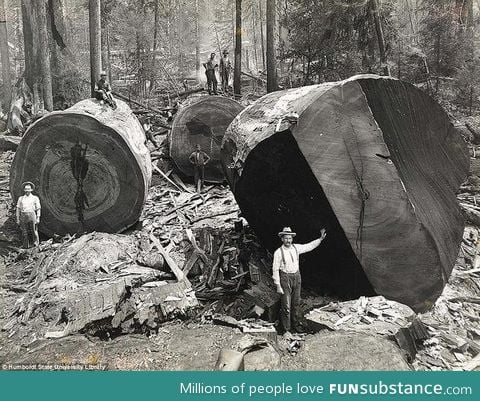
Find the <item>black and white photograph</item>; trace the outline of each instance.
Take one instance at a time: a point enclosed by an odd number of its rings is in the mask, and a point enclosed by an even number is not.
[[[0,370],[197,371],[480,371],[480,196],[480,107],[480,0],[0,0]]]

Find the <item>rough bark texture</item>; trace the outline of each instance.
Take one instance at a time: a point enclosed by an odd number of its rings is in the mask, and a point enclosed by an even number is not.
[[[4,0],[0,0],[0,50],[2,70],[3,96],[2,102],[3,102],[5,111],[9,108],[11,99],[11,87],[10,64],[7,30]]]
[[[272,92],[277,90],[277,78],[275,48],[275,32],[276,7],[275,0],[267,0],[266,7],[266,57],[267,79],[267,91]]]
[[[271,250],[280,245],[276,233],[284,226],[292,226],[298,233],[297,240],[301,243],[318,237],[320,228],[326,226],[329,235],[321,247],[306,256],[304,265],[308,283],[353,296],[374,292],[408,305],[417,310],[424,310],[431,306],[446,284],[457,256],[464,226],[464,222],[454,194],[468,173],[468,155],[466,145],[441,108],[433,99],[413,86],[394,79],[365,74],[344,81],[293,89],[266,95],[237,116],[226,132],[222,148],[222,161],[237,201],[245,216],[264,244]],[[289,130],[274,133],[279,117],[294,111],[300,115],[298,124]]]
[[[45,109],[49,111],[53,110],[52,76],[51,73],[49,44],[47,26],[47,3],[43,0],[39,0],[35,2],[38,25],[38,37],[39,43],[38,54],[38,58],[40,70],[40,80],[44,104]]]
[[[95,83],[99,78],[102,66],[101,53],[101,13],[100,0],[89,0],[89,18],[90,40],[90,62],[91,84],[92,97],[94,94]]]
[[[235,49],[234,72],[234,79],[233,84],[234,90],[234,94],[239,95],[241,94],[241,74],[242,52],[242,0],[236,0],[235,5],[236,5],[235,12],[236,19],[235,26]]]
[[[114,110],[93,100],[87,99],[64,111],[54,112],[35,122],[26,132],[18,148],[11,168],[10,185],[12,196],[15,201],[21,193],[21,183],[25,181],[33,181],[42,204],[42,217],[39,230],[47,235],[73,233],[80,231],[120,232],[132,225],[138,220],[146,198],[151,176],[151,164],[148,150],[144,144],[145,138],[141,125],[125,103],[117,100],[118,108]]]
[[[223,182],[225,179],[220,160],[220,147],[224,133],[231,121],[241,112],[243,108],[239,103],[224,97],[206,96],[196,102],[180,110],[177,115],[174,121],[170,143],[170,154],[179,169],[187,176],[193,176],[193,167],[188,158],[194,150],[196,145],[200,144],[202,148],[212,159],[205,169],[205,180],[211,182]]]

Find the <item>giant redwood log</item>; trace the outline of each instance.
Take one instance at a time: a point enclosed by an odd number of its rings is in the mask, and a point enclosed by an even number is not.
[[[238,102],[224,97],[216,96],[202,96],[180,110],[175,117],[172,128],[170,142],[170,154],[176,165],[182,173],[189,177],[193,177],[193,168],[188,158],[195,149],[198,143],[202,148],[212,159],[205,169],[205,180],[214,183],[222,183],[225,179],[220,160],[220,149],[224,133],[228,126],[243,108]]]
[[[301,243],[318,237],[321,227],[327,227],[327,238],[319,248],[304,257],[304,283],[353,297],[377,293],[406,304],[418,311],[429,308],[443,290],[457,257],[464,227],[464,222],[454,194],[467,175],[469,162],[466,144],[450,122],[447,115],[432,98],[410,84],[393,79],[364,74],[344,81],[294,89],[268,94],[241,112],[226,131],[222,148],[222,159],[229,183],[243,213],[265,246],[272,250],[281,244],[276,234],[283,226],[290,226],[298,232],[297,240]],[[275,127],[280,117],[292,112],[299,113],[298,124],[275,134]]]
[[[88,99],[80,102],[67,110],[50,113],[30,126],[19,145],[11,168],[10,185],[12,196],[15,201],[22,192],[21,183],[28,180],[34,183],[42,204],[42,216],[39,228],[41,232],[47,235],[95,231],[114,233],[120,232],[137,222],[145,202],[151,177],[151,164],[149,152],[145,145],[145,135],[140,124],[128,106],[120,101],[116,101],[119,107],[115,110],[94,100]]]

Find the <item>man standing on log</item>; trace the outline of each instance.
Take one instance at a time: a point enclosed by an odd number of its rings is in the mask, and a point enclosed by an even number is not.
[[[34,246],[38,246],[39,244],[38,225],[40,221],[41,207],[39,198],[31,193],[35,188],[34,184],[30,182],[26,182],[22,184],[24,195],[18,198],[16,210],[16,222],[20,227],[22,232],[23,246],[25,248],[30,248],[30,242],[29,233],[32,233],[34,241]]]
[[[278,234],[282,241],[283,245],[274,252],[273,265],[273,280],[277,287],[277,293],[281,294],[281,304],[280,315],[281,329],[288,335],[292,326],[295,331],[300,332],[301,328],[299,322],[298,310],[301,298],[301,276],[299,268],[299,255],[311,251],[319,246],[326,236],[326,231],[322,228],[320,238],[306,244],[293,244],[293,239],[296,235],[290,227],[286,227]]]
[[[219,67],[220,72],[222,88],[223,93],[226,94],[228,91],[228,86],[230,74],[232,69],[232,65],[230,60],[228,56],[229,52],[226,48],[223,52],[223,56],[220,60],[220,69]]]
[[[106,71],[101,71],[100,78],[96,83],[95,88],[95,96],[97,100],[103,101],[107,104],[114,109],[118,108],[111,92],[111,86],[107,80],[107,76]]]
[[[215,53],[211,53],[210,57],[209,58],[203,65],[205,68],[205,72],[207,79],[208,92],[211,96],[212,93],[217,96],[217,81],[215,73],[215,69],[218,68],[218,64],[215,64]]]
[[[204,173],[205,165],[211,160],[207,153],[203,152],[201,149],[201,145],[197,143],[196,147],[196,151],[191,154],[189,158],[190,162],[194,165],[194,176],[195,188],[199,194],[203,188],[204,177]]]

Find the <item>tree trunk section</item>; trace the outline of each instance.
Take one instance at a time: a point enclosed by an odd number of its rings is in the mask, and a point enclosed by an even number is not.
[[[378,4],[378,0],[371,0],[371,5],[373,12],[375,27],[379,49],[380,58],[380,62],[383,70],[383,75],[389,76],[390,74],[386,52],[385,40],[384,38],[383,27],[381,22]]]
[[[50,62],[49,45],[47,25],[47,5],[45,0],[38,0],[34,2],[36,9],[38,24],[38,42],[39,46],[38,51],[38,55],[39,61],[41,86],[45,110],[53,111],[53,103],[52,80]]]
[[[181,109],[176,116],[172,127],[170,145],[170,155],[181,172],[187,176],[193,177],[193,167],[188,158],[194,150],[197,144],[201,144],[202,149],[212,158],[205,170],[205,177],[206,181],[218,183],[224,182],[225,178],[220,161],[220,150],[222,139],[227,128],[234,118],[242,111],[243,107],[238,103],[228,98],[204,96],[198,101]]]
[[[275,31],[276,11],[276,4],[275,0],[267,0],[266,9],[266,55],[267,79],[267,92],[272,92],[278,90],[277,83],[276,57],[275,54],[275,36],[274,29]]]
[[[321,227],[327,227],[327,237],[320,247],[305,256],[303,266],[304,282],[312,287],[352,298],[375,293],[408,305],[419,312],[431,307],[447,282],[458,254],[463,232],[464,222],[455,194],[470,169],[466,144],[437,102],[412,85],[392,78],[364,75],[344,81],[311,86],[268,94],[247,108],[232,123],[226,132],[222,148],[222,160],[228,180],[243,214],[265,247],[272,251],[280,245],[277,234],[283,226],[291,226],[297,233],[298,242],[303,243],[318,238]],[[275,134],[276,122],[287,112],[299,113],[298,124]]]
[[[90,65],[91,87],[92,98],[94,95],[95,84],[99,77],[102,68],[101,53],[101,13],[100,0],[89,0],[89,24],[90,46]]]
[[[2,99],[3,103],[3,109],[8,110],[11,100],[11,95],[12,85],[10,71],[10,62],[7,29],[5,7],[4,0],[0,0],[0,48],[2,69],[3,97]]]
[[[151,164],[149,152],[144,144],[145,136],[142,127],[128,106],[117,99],[118,108],[114,110],[92,99],[86,99],[64,111],[51,113],[31,125],[22,139],[17,151],[11,168],[10,185],[12,196],[16,201],[21,194],[21,183],[25,181],[33,182],[42,205],[42,216],[39,228],[41,232],[48,236],[97,231],[104,232],[121,232],[137,222],[145,202],[151,177]]]
[[[262,1],[264,0],[260,0],[258,4],[259,4],[260,29],[261,39],[260,37],[261,43],[262,61],[263,67],[264,72],[266,68],[265,51],[265,44],[264,31],[263,22],[264,20],[262,6]]]
[[[195,65],[197,77],[200,75],[201,64],[200,55],[200,25],[199,4],[199,0],[195,0]],[[221,55],[218,56],[221,57]]]
[[[235,30],[235,49],[234,72],[234,78],[233,82],[234,92],[235,95],[241,95],[241,73],[242,51],[242,0],[235,0],[235,15],[236,19]]]

